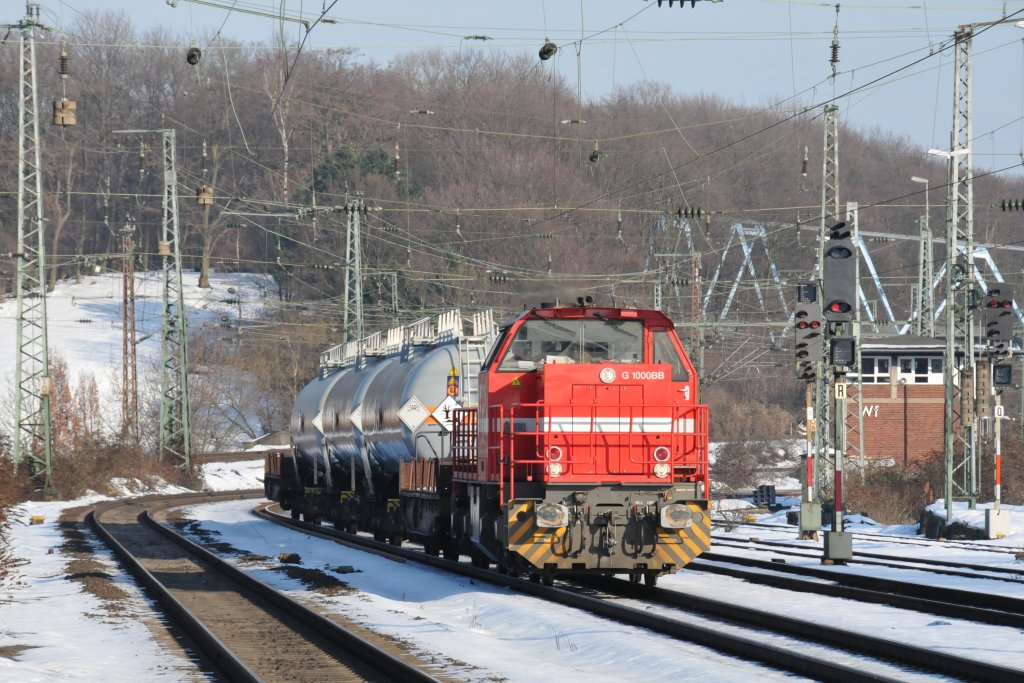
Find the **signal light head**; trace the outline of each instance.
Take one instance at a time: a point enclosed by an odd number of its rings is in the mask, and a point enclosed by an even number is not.
[[[813,283],[802,283],[797,286],[797,303],[813,303],[817,301],[817,285]]]
[[[850,231],[845,229],[846,224],[845,221],[841,221],[830,227],[830,239],[847,239],[850,235]]]
[[[833,258],[850,258],[852,255],[852,251],[848,247],[842,246],[836,246],[829,249],[826,256]]]
[[[847,302],[841,301],[832,301],[828,306],[828,311],[836,313],[845,313],[851,311],[851,306]]]

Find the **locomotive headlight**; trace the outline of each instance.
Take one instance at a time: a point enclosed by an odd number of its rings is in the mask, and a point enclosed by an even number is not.
[[[568,526],[569,516],[569,511],[568,507],[563,505],[550,503],[540,503],[535,506],[535,511],[536,523],[538,527],[547,528],[559,528]]]
[[[561,461],[563,456],[563,451],[558,445],[552,445],[547,448],[547,458],[549,462],[548,467],[548,472],[551,477],[559,477],[563,472],[563,465],[557,461]]]
[[[664,462],[660,462],[654,465],[653,471],[656,477],[661,478],[667,478],[670,472],[670,465]]]
[[[677,529],[690,527],[693,523],[694,519],[694,515],[688,506],[681,504],[671,504],[660,509],[660,523],[663,528]]]

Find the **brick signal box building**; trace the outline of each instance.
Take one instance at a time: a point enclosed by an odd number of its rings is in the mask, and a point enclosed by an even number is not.
[[[862,378],[863,394],[860,407],[863,417],[864,455],[871,460],[887,460],[900,466],[944,449],[944,340],[910,336],[862,340]],[[848,404],[848,439],[855,439],[857,402],[851,399]],[[847,379],[853,389],[857,375],[851,372]]]

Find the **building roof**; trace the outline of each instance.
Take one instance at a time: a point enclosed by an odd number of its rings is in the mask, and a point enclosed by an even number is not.
[[[914,350],[939,352],[945,350],[945,339],[909,335],[901,335],[888,337],[863,337],[861,341],[862,351],[884,351],[888,350],[897,351]]]

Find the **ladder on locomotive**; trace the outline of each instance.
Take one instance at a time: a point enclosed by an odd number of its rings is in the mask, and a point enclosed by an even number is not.
[[[493,317],[493,312],[489,309],[472,315],[472,336],[461,336],[459,340],[461,384],[461,391],[460,402],[463,406],[472,407],[477,406],[479,402],[479,376],[483,364],[497,335],[497,331]]]

